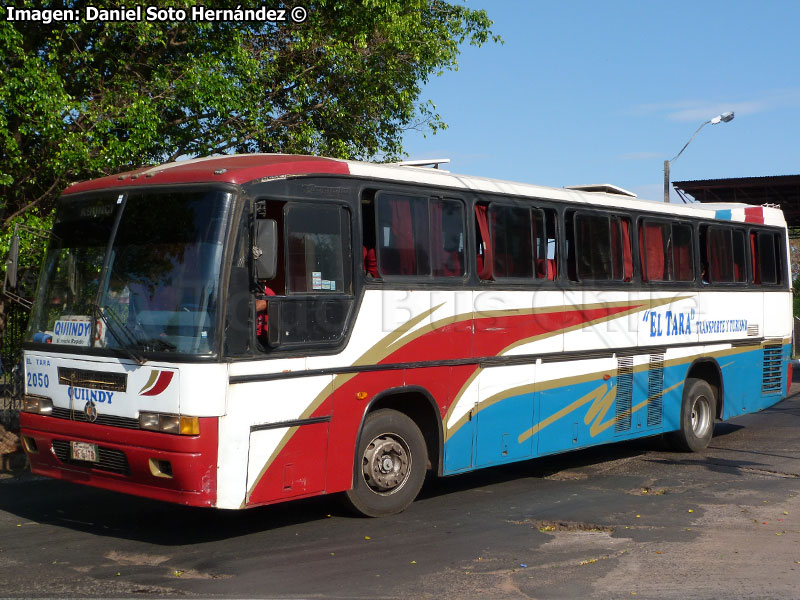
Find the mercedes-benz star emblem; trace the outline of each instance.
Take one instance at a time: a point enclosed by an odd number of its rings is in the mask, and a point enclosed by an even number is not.
[[[86,404],[84,408],[84,412],[86,416],[88,421],[94,423],[98,417],[98,413],[96,405],[93,401],[89,400]]]

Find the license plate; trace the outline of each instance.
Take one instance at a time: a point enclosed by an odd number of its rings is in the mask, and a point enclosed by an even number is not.
[[[97,445],[95,444],[73,441],[71,443],[71,457],[73,460],[89,462],[97,462],[98,458]]]

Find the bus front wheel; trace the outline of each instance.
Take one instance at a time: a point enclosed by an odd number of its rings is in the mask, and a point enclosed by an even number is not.
[[[697,452],[706,448],[712,438],[716,413],[716,397],[711,387],[705,380],[690,378],[685,381],[680,418],[680,429],[671,434],[671,440],[676,448],[686,451]]]
[[[427,451],[424,438],[418,426],[407,415],[391,409],[382,409],[368,415],[365,421],[356,455],[356,459],[353,488],[345,493],[346,500],[351,507],[361,514],[372,517],[381,517],[401,512],[411,504],[421,488],[425,476]]]

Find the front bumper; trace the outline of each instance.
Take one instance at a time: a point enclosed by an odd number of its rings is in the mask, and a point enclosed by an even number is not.
[[[192,506],[214,506],[216,502],[218,439],[218,419],[214,417],[199,418],[200,434],[196,436],[183,436],[86,423],[22,412],[20,416],[20,434],[34,473],[59,479],[154,499]],[[69,450],[71,441],[97,444],[99,459],[97,463],[72,461]]]

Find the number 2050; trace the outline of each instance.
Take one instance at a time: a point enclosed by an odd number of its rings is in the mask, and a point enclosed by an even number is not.
[[[37,373],[32,373],[28,372],[27,375],[27,386],[30,388],[45,388],[49,387],[49,378],[47,374]]]

